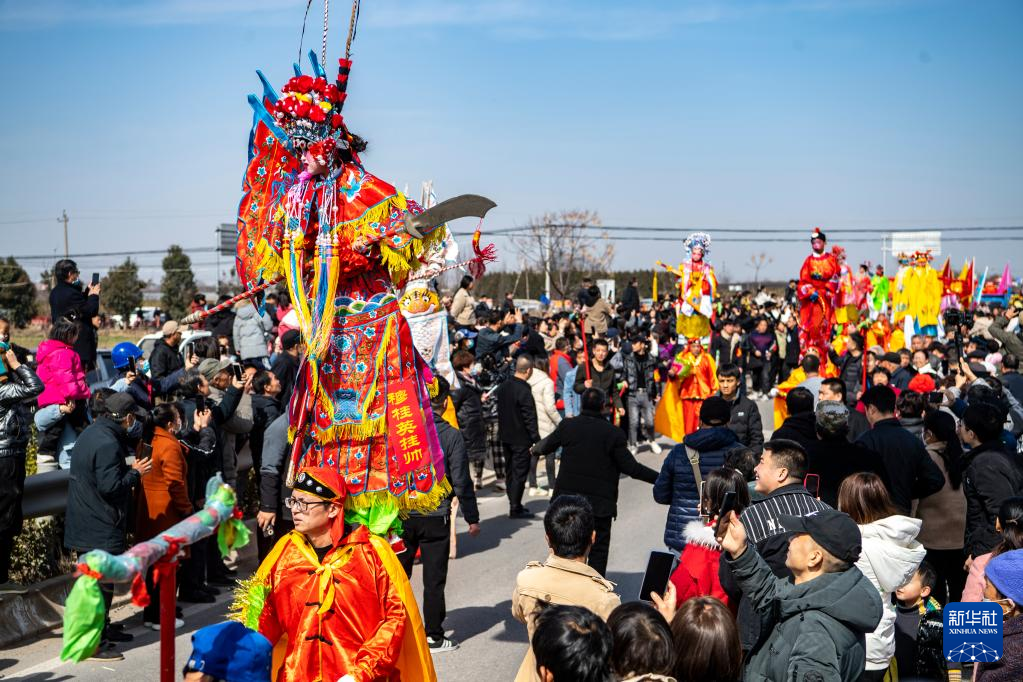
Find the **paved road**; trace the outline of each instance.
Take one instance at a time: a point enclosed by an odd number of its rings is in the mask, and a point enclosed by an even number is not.
[[[480,500],[482,534],[475,538],[468,537],[464,520],[459,519],[458,558],[450,564],[447,591],[448,616],[445,624],[450,636],[461,642],[461,649],[434,657],[440,681],[449,682],[475,682],[485,677],[495,682],[513,679],[526,648],[525,628],[511,617],[511,596],[516,574],[529,560],[543,560],[547,553],[541,515],[531,522],[507,519],[508,504],[504,495],[485,485]],[[114,621],[123,621],[136,640],[121,647],[126,660],[110,663],[65,664],[59,661],[60,633],[0,653],[0,673],[10,679],[37,682],[75,679],[85,682],[114,682],[158,679],[159,634],[142,628],[140,610],[130,606],[114,610]],[[653,502],[650,484],[624,478],[620,486],[619,516],[613,528],[609,562],[609,579],[615,582],[624,601],[637,598],[649,550],[663,548],[662,539],[666,508]],[[184,606],[187,632],[222,620],[227,609],[228,596],[222,596],[217,604]],[[191,646],[188,633],[177,636],[177,670],[182,668]],[[663,457],[641,449],[637,459],[657,470]],[[239,560],[242,568],[251,568],[255,563],[254,550],[246,548]],[[541,514],[547,506],[547,499],[527,498],[527,507]],[[769,430],[770,404],[766,400],[759,405]],[[413,580],[417,595],[421,595],[420,573],[417,566]]]

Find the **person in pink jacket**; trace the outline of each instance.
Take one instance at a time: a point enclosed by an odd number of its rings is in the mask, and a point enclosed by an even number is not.
[[[49,338],[41,343],[36,354],[37,373],[44,385],[44,392],[39,396],[37,417],[56,410],[57,421],[49,423],[39,440],[39,458],[43,465],[40,470],[52,468],[48,464],[53,462],[62,442],[67,440],[66,429],[72,429],[79,433],[87,424],[87,401],[90,396],[90,390],[86,382],[86,374],[80,357],[74,348],[80,329],[77,323],[64,316],[54,324],[50,331]]]

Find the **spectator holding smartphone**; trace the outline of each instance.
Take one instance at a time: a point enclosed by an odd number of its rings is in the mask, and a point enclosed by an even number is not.
[[[68,493],[64,545],[69,549],[82,553],[95,549],[101,549],[116,555],[128,550],[127,533],[133,490],[151,469],[151,459],[137,459],[130,466],[126,463],[142,435],[145,413],[139,410],[131,396],[118,392],[105,400],[105,412],[84,430],[75,444],[71,460],[71,475]],[[109,615],[113,594],[113,584],[99,583],[106,606],[106,620],[101,644],[93,658],[99,660],[122,660],[123,655],[103,644],[131,640],[132,636],[110,628]]]

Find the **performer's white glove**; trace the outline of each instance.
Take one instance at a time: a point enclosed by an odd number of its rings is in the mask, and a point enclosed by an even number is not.
[[[337,680],[337,682],[355,682],[355,678],[351,675],[350,674],[346,674]]]
[[[772,388],[769,392],[769,396],[773,398],[778,396],[778,392],[779,393],[777,388]]]

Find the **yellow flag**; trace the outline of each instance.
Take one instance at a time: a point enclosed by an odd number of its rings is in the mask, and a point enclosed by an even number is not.
[[[657,300],[657,271],[655,270],[653,271],[652,292],[652,297],[655,303]]]

